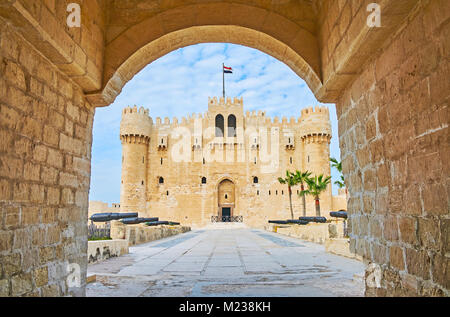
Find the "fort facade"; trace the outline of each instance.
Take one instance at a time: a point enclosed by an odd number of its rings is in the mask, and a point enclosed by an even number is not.
[[[214,98],[208,99],[208,111],[202,115],[193,115],[181,120],[165,118],[153,120],[145,108],[128,107],[123,110],[120,133],[122,144],[122,170],[120,208],[121,212],[138,212],[140,216],[154,216],[196,227],[205,226],[216,218],[220,221],[225,217],[239,218],[250,227],[262,227],[271,219],[291,219],[287,186],[279,183],[277,178],[285,176],[286,171],[310,171],[314,175],[330,175],[330,142],[332,135],[328,108],[322,107],[303,109],[299,118],[268,118],[265,112],[244,112],[243,98]],[[333,198],[331,185],[321,196],[321,214],[327,216],[330,210],[346,210],[345,192]],[[295,219],[303,215],[302,199],[296,194],[301,190],[299,185],[293,189],[292,199]],[[315,210],[313,198],[307,196],[306,203],[307,216],[315,216]]]

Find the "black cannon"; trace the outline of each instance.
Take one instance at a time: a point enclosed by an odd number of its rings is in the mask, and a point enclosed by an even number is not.
[[[151,222],[146,222],[146,225],[149,226],[167,225],[170,225],[170,222],[168,221],[149,221]]]
[[[333,217],[338,218],[342,218],[346,219],[348,218],[347,213],[348,212],[343,211],[339,211],[337,212],[330,212],[330,216]]]
[[[285,220],[269,220],[268,223],[277,224],[287,224],[289,223]]]
[[[134,217],[136,218],[125,219],[121,220],[122,223],[128,225],[133,224],[137,224],[151,222],[157,221],[160,219],[158,218],[140,218]]]
[[[300,219],[300,220],[293,219],[291,220],[287,220],[287,223],[290,224],[306,225],[310,222],[305,220]]]
[[[89,219],[94,222],[108,222],[114,220],[126,219],[130,218],[134,218],[138,217],[138,213],[99,213],[91,216]]]
[[[327,221],[328,220],[324,217],[299,217],[299,220],[310,222],[321,223],[326,223]]]
[[[170,220],[168,224],[172,226],[176,226],[181,224],[178,222],[170,222]]]

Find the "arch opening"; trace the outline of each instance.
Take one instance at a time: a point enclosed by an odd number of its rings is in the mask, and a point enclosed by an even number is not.
[[[153,18],[142,22],[128,29],[108,44],[105,53],[104,88],[98,92],[87,95],[93,105],[100,107],[110,105],[120,93],[125,84],[147,65],[161,57],[177,49],[192,45],[204,43],[228,43],[241,45],[259,50],[283,62],[305,81],[314,94],[318,93],[322,86],[320,64],[320,56],[316,36],[299,26],[294,26],[295,37],[290,40],[280,38],[272,32],[260,30],[256,27],[252,28],[246,25],[245,21],[239,21],[244,26],[234,25],[203,25],[186,27],[157,36],[149,34],[138,41],[130,41],[138,31],[150,26],[154,23]]]

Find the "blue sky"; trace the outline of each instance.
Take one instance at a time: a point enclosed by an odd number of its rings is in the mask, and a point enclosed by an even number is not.
[[[216,44],[210,43],[191,46],[174,51],[149,64],[128,83],[112,105],[105,108],[97,108],[94,121],[92,157],[92,168],[90,200],[97,200],[111,203],[120,201],[121,160],[121,144],[119,138],[119,132],[122,108],[135,105],[150,109],[150,116],[163,118],[182,117],[194,113],[204,113],[207,109],[208,96],[222,96],[222,63],[233,68],[234,74],[226,75],[226,96],[244,98],[244,111],[260,110],[266,111],[268,116],[291,117],[299,117],[302,108],[319,105],[306,83],[287,66],[273,57],[254,49],[232,44]],[[333,131],[331,147],[331,155],[340,158],[336,112],[333,104],[325,104],[329,107]],[[337,173],[332,170],[333,181],[338,179]],[[333,193],[337,192],[335,185],[333,185]]]

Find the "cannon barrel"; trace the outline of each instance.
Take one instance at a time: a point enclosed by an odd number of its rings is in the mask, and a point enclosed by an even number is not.
[[[269,220],[268,223],[277,224],[287,224],[289,223],[285,220]]]
[[[92,215],[89,219],[94,222],[105,222],[110,221],[112,220],[111,215],[110,213],[100,213]]]
[[[151,222],[147,222],[146,225],[149,226],[165,225],[169,225],[171,223],[167,221],[149,221]]]
[[[287,223],[290,224],[294,224],[305,225],[309,223],[309,221],[303,220],[297,220],[293,219],[291,220],[287,220]]]
[[[133,218],[138,216],[138,213],[98,213],[93,215],[89,218],[89,219],[94,222],[109,222],[107,221],[117,220],[125,218]]]
[[[326,223],[327,221],[328,220],[324,217],[299,217],[299,220],[310,222],[321,223]]]
[[[112,213],[111,216],[114,219],[112,220],[116,220],[125,219],[134,218],[138,217],[138,213]]]
[[[342,218],[347,219],[348,215],[347,216],[347,212],[343,211],[338,211],[340,212],[330,212],[330,216],[333,217],[338,218]]]
[[[133,218],[125,219],[121,220],[122,223],[128,225],[133,224],[137,224],[149,222],[157,221],[160,219],[158,218],[135,218],[137,217]]]

